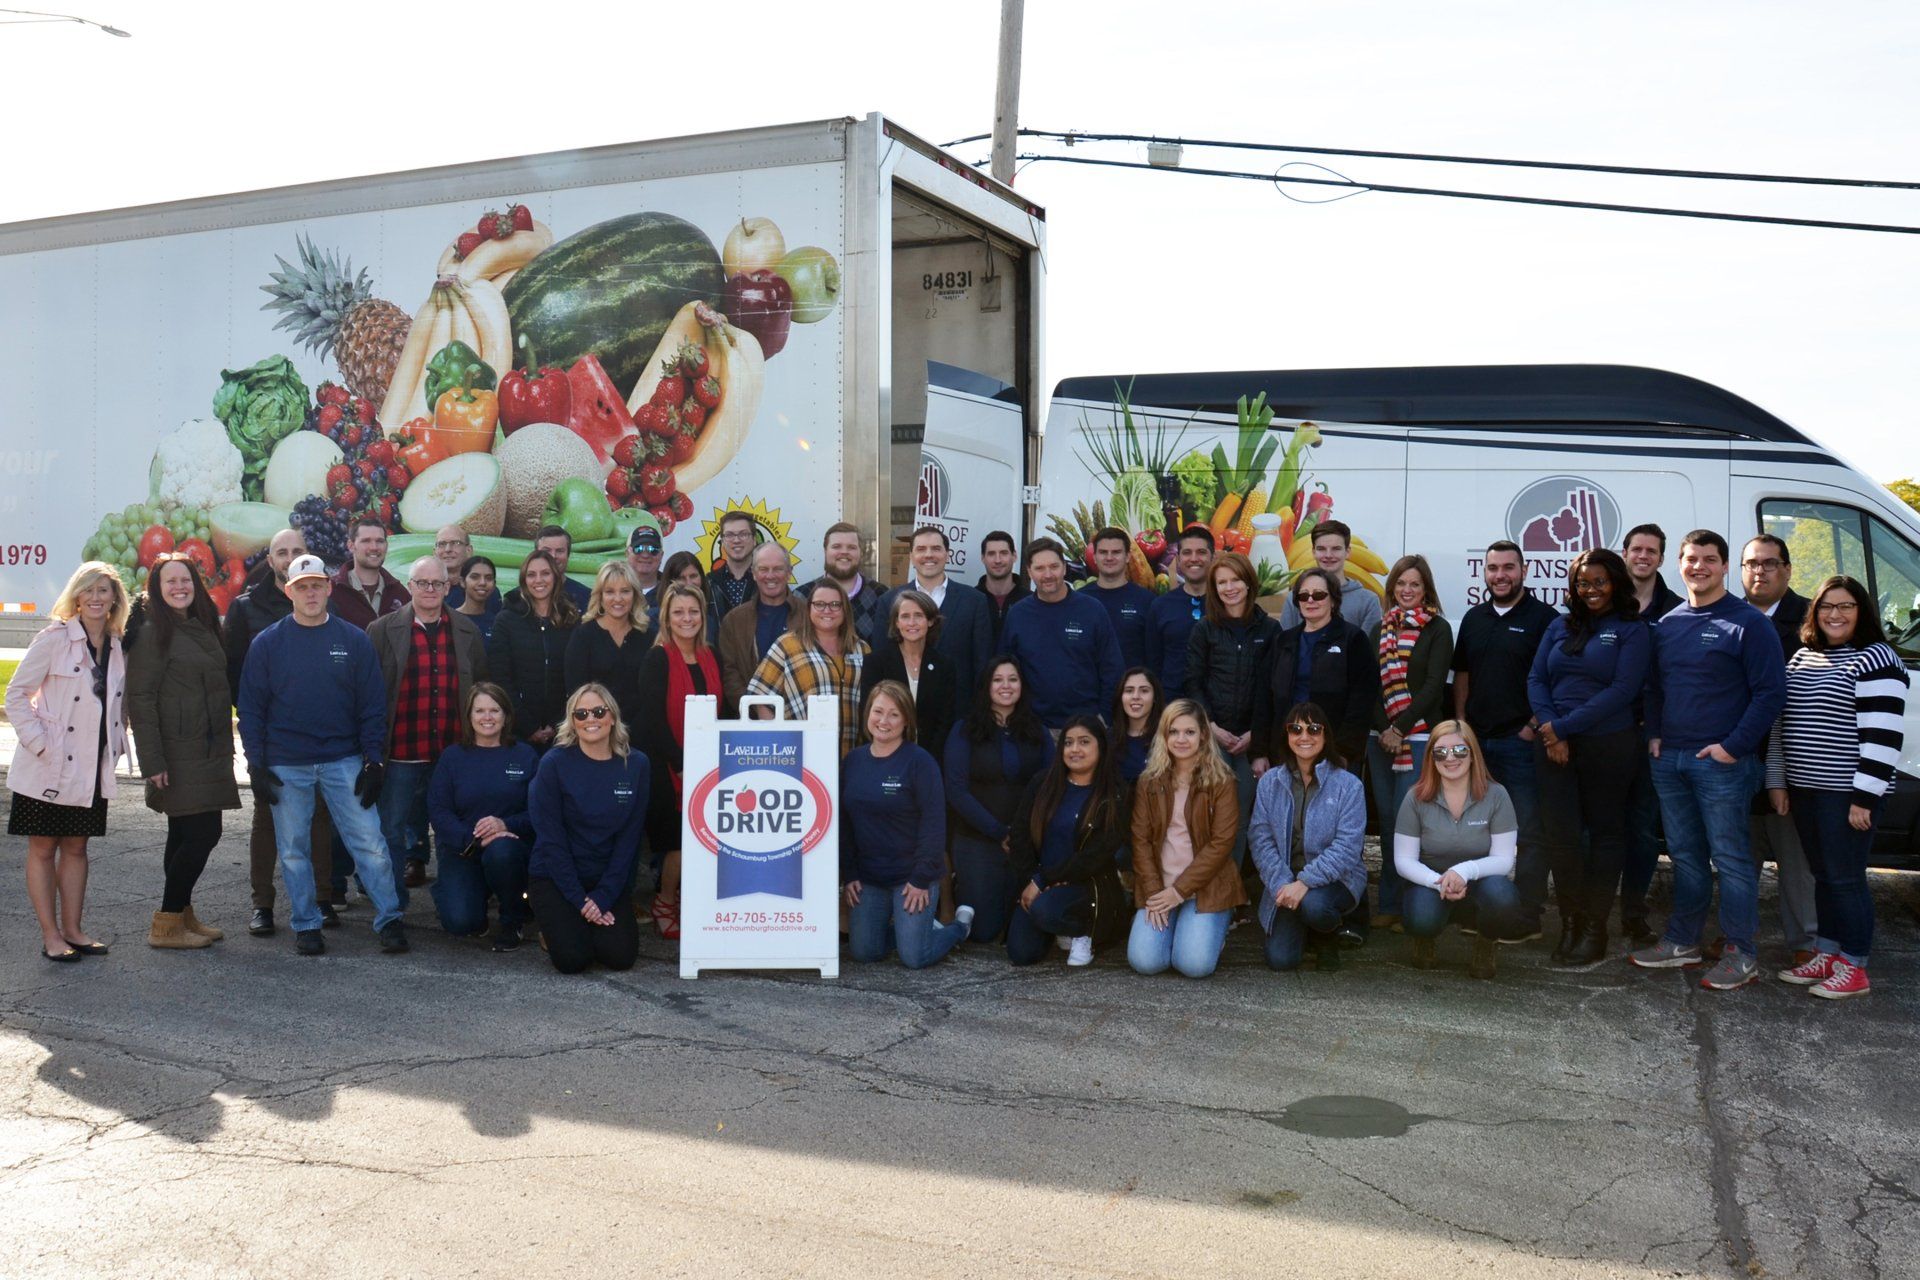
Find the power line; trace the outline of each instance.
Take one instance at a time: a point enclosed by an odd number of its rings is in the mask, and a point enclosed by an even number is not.
[[[1139,162],[1028,153],[1017,158],[1029,162],[1055,162],[1279,183],[1290,183],[1371,191],[1556,207],[1763,224],[1920,235],[1920,227],[1838,221],[1621,204],[1321,179],[1184,166],[1168,167]]]
[[[1071,146],[1081,142],[1098,141],[1163,143],[1197,147],[1524,168],[1707,180],[1834,186],[1871,189],[1920,190],[1920,182],[1802,176],[1562,162],[1261,143],[1239,141],[1177,138],[1121,133],[1065,132],[1022,128],[1019,135],[1061,140]],[[949,148],[986,139],[991,135],[980,134],[943,144]]]

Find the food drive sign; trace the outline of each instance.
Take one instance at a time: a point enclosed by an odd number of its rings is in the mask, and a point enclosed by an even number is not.
[[[838,976],[837,705],[831,698],[810,700],[808,721],[756,720],[720,721],[712,698],[691,698],[687,702],[683,814],[683,861],[681,977],[693,977],[707,968],[818,968],[824,976]],[[742,706],[774,705],[772,700],[748,700]]]

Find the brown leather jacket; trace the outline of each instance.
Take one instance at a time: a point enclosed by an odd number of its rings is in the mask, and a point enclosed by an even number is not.
[[[1234,780],[1230,777],[1209,788],[1190,787],[1185,815],[1194,848],[1194,860],[1172,885],[1186,898],[1194,899],[1199,912],[1216,912],[1233,908],[1247,902],[1240,875],[1230,856],[1238,831],[1238,804]],[[1135,876],[1135,900],[1140,908],[1165,886],[1158,859],[1169,824],[1173,789],[1169,778],[1158,785],[1137,785],[1134,797],[1132,820],[1132,863]]]

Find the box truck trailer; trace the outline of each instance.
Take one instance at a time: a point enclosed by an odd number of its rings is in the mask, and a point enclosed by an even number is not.
[[[619,553],[634,523],[659,523],[667,548],[716,557],[719,516],[737,508],[794,553],[798,579],[817,575],[824,527],[854,521],[882,575],[916,512],[929,361],[958,366],[1016,389],[1022,424],[1041,421],[1045,211],[878,115],[450,166],[0,226],[0,294],[6,301],[0,396],[7,426],[0,452],[0,603],[29,629],[82,558],[109,559],[133,582],[155,555],[174,547],[199,558],[221,601],[233,595],[275,530],[293,523],[330,562],[343,558],[348,524],[369,515],[389,529],[395,565],[430,552],[436,528],[458,523],[497,565],[505,588],[542,524],[569,528],[577,578]]]
[[[1563,604],[1572,557],[1591,547],[1621,548],[1627,529],[1657,523],[1668,535],[1667,583],[1680,590],[1675,564],[1680,536],[1701,526],[1722,532],[1734,549],[1759,532],[1780,536],[1790,548],[1794,589],[1809,595],[1829,573],[1849,573],[1874,592],[1891,643],[1911,667],[1920,664],[1920,517],[1892,493],[1813,438],[1737,395],[1695,379],[1650,369],[1600,365],[1555,365],[1147,374],[1069,378],[1054,388],[1045,435],[1036,530],[1060,537],[1077,559],[1099,523],[1123,526],[1146,551],[1133,562],[1140,578],[1166,590],[1174,535],[1189,522],[1206,522],[1236,549],[1249,550],[1262,526],[1281,538],[1263,573],[1263,587],[1276,595],[1311,558],[1311,524],[1336,517],[1355,533],[1351,575],[1380,592],[1388,567],[1403,553],[1427,556],[1445,612],[1455,619],[1484,597],[1481,570],[1489,543],[1509,539],[1524,548],[1531,590],[1554,605]],[[1920,685],[1909,696],[1905,747],[1896,786],[1882,817],[1882,854],[1920,861]],[[1735,566],[1728,586],[1741,591]]]

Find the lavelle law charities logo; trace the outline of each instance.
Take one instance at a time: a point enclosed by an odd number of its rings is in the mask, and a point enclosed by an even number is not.
[[[917,516],[929,519],[941,519],[950,500],[950,478],[944,465],[936,455],[923,452],[922,464],[920,469],[916,507]]]
[[[1565,475],[1549,477],[1532,483],[1518,493],[1509,506],[1505,523],[1511,537],[1525,552],[1567,556],[1614,545],[1620,529],[1619,506],[1610,493],[1588,479]]]
[[[803,766],[802,734],[797,731],[720,731],[719,765],[697,783],[688,799],[688,814],[695,839],[718,859],[717,898],[725,899],[760,893],[796,899],[802,898],[802,857],[820,844],[832,822],[834,800],[820,780]]]

